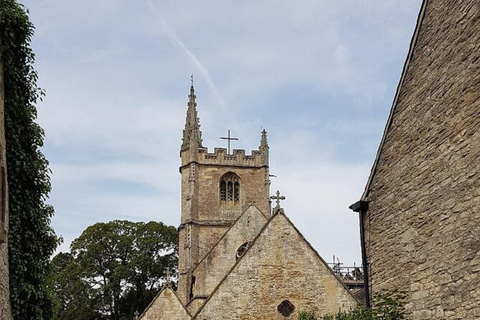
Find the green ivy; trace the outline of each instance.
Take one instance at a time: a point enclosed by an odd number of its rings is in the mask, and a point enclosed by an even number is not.
[[[381,291],[375,294],[371,309],[367,309],[363,305],[359,305],[355,308],[349,311],[341,311],[336,314],[327,314],[320,318],[317,318],[314,312],[301,311],[298,316],[298,320],[357,320],[400,320],[405,319],[405,307],[407,295],[404,291],[394,290],[391,291],[382,289]]]
[[[45,202],[51,189],[48,162],[40,150],[43,145],[44,131],[36,122],[37,114],[35,103],[42,97],[43,92],[37,85],[37,73],[33,67],[35,55],[30,47],[30,43],[34,28],[28,17],[28,11],[14,0],[0,0],[0,57],[3,64],[5,95],[5,126],[9,199],[9,214],[10,218],[9,233],[10,287],[13,319],[50,319],[52,315],[52,303],[46,289],[45,281],[49,260],[60,240],[50,226],[50,220],[54,212],[53,208]]]

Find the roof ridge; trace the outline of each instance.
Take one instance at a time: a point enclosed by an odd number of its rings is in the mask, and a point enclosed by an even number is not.
[[[265,217],[265,216],[261,210],[254,204],[250,204],[243,212],[233,223],[228,229],[222,236],[215,244],[204,256],[192,270],[192,274],[197,268],[207,257],[219,244],[226,236],[229,232],[237,223],[246,213],[251,207],[253,207],[258,210],[258,212],[267,219],[267,223],[269,219]]]
[[[382,152],[386,139],[387,134],[390,128],[393,121],[393,116],[396,110],[396,108],[400,94],[400,92],[403,87],[407,72],[409,69],[410,63],[412,59],[414,50],[417,42],[423,20],[424,20],[427,4],[428,6],[428,0],[423,0],[421,8],[417,19],[417,23],[412,37],[407,55],[402,72],[395,94],[390,111],[378,149],[376,155],[374,162],[371,169],[370,174],[368,179],[363,193],[361,199],[366,201],[368,196],[370,187],[376,172],[380,156]]]
[[[355,301],[359,301],[355,297],[340,279],[333,271],[326,262],[318,253],[303,235],[295,226],[291,220],[287,216],[283,210],[277,210],[270,218],[265,225],[256,236],[243,254],[235,263],[226,274],[219,282],[208,297],[199,308],[196,313],[192,316],[192,320],[196,320],[196,317],[205,306],[211,298],[216,292],[222,284],[232,272],[241,261],[247,256],[250,249],[254,247],[257,241],[265,231],[275,218],[282,215],[289,224],[300,236],[305,242],[310,249],[312,249],[316,257],[326,266],[329,271],[345,289]]]
[[[173,293],[175,297],[178,302],[189,316],[192,318],[192,316],[180,300],[175,290],[174,291],[171,287],[165,286],[164,286],[152,300],[144,310],[138,319],[141,320],[141,319],[154,303],[160,296],[164,291],[168,289]]]

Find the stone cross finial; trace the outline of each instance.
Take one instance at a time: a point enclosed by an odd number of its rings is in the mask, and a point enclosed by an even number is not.
[[[230,141],[235,140],[240,140],[237,138],[232,138],[230,135],[230,130],[228,130],[228,134],[227,137],[220,137],[220,139],[223,139],[228,140],[228,146],[227,153],[230,154]]]
[[[168,267],[166,268],[165,269],[164,273],[166,277],[166,282],[162,285],[165,287],[170,287],[171,285],[170,275],[170,271]]]
[[[139,318],[139,313],[137,309],[134,314],[134,320],[138,320]]]
[[[168,267],[167,267],[165,271],[166,279],[167,282],[170,282],[170,271]]]
[[[275,200],[276,200],[276,205],[275,209],[280,208],[280,200],[284,200],[287,198],[284,196],[280,196],[280,191],[279,193],[278,189],[275,195],[276,196],[271,196],[270,199]]]

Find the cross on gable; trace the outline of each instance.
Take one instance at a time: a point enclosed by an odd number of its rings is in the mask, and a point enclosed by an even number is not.
[[[170,271],[168,267],[164,270],[166,271],[164,272],[166,276],[166,279],[169,283],[170,281]]]
[[[276,200],[276,205],[275,209],[280,208],[280,200],[285,200],[286,198],[285,196],[281,196],[279,191],[277,190],[276,194],[274,195],[276,196],[271,196],[270,199],[275,200]]]
[[[170,271],[168,267],[166,268],[165,269],[164,273],[166,277],[166,283],[165,281],[164,286],[170,287],[171,283],[170,278]]]
[[[230,141],[234,140],[238,140],[240,139],[231,137],[230,132],[230,130],[228,130],[228,134],[227,137],[220,137],[220,139],[223,139],[228,140],[228,146],[227,153],[230,154]]]

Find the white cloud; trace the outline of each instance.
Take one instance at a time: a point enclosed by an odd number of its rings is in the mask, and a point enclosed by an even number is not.
[[[272,194],[278,189],[287,198],[282,205],[285,209],[287,215],[325,259],[329,261],[332,255],[336,255],[347,264],[360,263],[360,251],[358,221],[358,215],[348,209],[349,205],[359,200],[370,168],[370,164],[343,165],[321,162],[304,164],[300,161],[294,164],[285,166],[277,166],[278,177],[273,179],[272,188]]]
[[[179,150],[185,117],[190,73],[196,73],[196,92],[205,145],[212,147],[225,145],[218,138],[229,129],[241,139],[233,146],[250,150],[258,147],[261,126],[269,132],[272,173],[277,175],[272,184],[272,193],[278,189],[288,197],[285,206],[287,214],[327,260],[333,253],[350,263],[358,259],[357,217],[346,208],[361,195],[373,160],[398,80],[421,1],[365,1],[343,0],[338,2],[307,0],[278,2],[270,1],[165,1],[89,0],[81,1],[25,0],[36,28],[33,44],[42,88],[47,90],[45,101],[39,104],[39,121],[46,131],[46,154],[54,171],[51,201],[56,208],[54,226],[69,242],[87,226],[106,219],[156,219],[178,224],[180,199]]]

